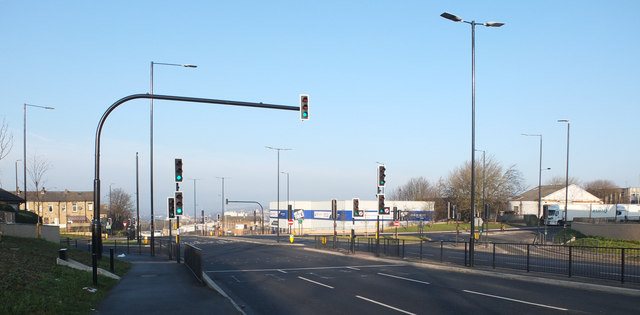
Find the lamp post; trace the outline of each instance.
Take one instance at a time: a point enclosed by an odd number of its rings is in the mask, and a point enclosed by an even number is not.
[[[542,162],[542,145],[543,141],[542,138],[542,134],[521,134],[524,136],[532,136],[539,137],[539,174],[538,197],[538,206],[537,239],[539,240],[541,239],[540,232],[540,220],[542,215],[541,194],[541,181],[542,165],[541,160]],[[545,223],[545,241],[546,239],[546,225]]]
[[[153,256],[155,255],[154,232],[154,197],[153,190],[154,192],[153,179],[153,158],[154,154],[153,145],[153,98],[150,98],[150,197],[151,201],[150,206],[151,219],[150,226],[151,234],[150,255]],[[153,75],[154,65],[174,66],[181,67],[193,68],[197,68],[197,65],[185,64],[161,63],[151,61],[150,72],[150,94],[153,95]]]
[[[277,151],[277,242],[279,242],[279,236],[280,232],[279,225],[280,220],[279,215],[280,206],[279,191],[280,185],[279,187],[280,171],[280,151],[283,150],[287,151],[288,150],[293,150],[290,148],[278,148],[269,146],[265,146],[265,148],[275,150]]]
[[[439,16],[454,22],[463,22],[471,25],[472,35],[472,127],[472,131],[471,138],[472,136],[471,147],[471,203],[471,231],[469,247],[470,260],[469,261],[469,266],[473,268],[474,262],[474,236],[475,228],[474,224],[475,210],[475,137],[475,26],[478,25],[489,27],[501,27],[505,23],[495,22],[476,23],[475,21],[466,21],[459,17],[450,13],[444,12]]]
[[[194,232],[196,232],[195,227],[197,223],[197,218],[196,201],[197,203],[196,194],[196,181],[202,179],[193,178],[194,190]]]
[[[228,177],[215,177],[222,180],[221,194],[222,204],[222,223],[221,225],[223,229],[223,235],[225,235],[226,231],[226,227],[225,210],[225,206],[224,187],[225,185],[224,184],[225,178],[230,178]]]
[[[279,172],[282,174],[286,174],[287,176],[287,211],[288,211],[290,203],[289,196],[289,172]],[[289,226],[289,234],[291,234],[291,226]],[[290,217],[288,217],[288,219],[293,219]]]
[[[23,145],[23,152],[24,180],[23,185],[24,183],[24,194],[25,206],[25,210],[28,210],[27,207],[27,161],[26,155],[27,147],[27,142],[26,138],[27,130],[27,107],[42,108],[42,109],[51,110],[56,109],[52,107],[36,105],[24,103],[24,111],[23,109],[24,117],[24,121],[23,126],[24,124]]]
[[[570,120],[568,119],[561,119],[556,122],[567,123],[567,146],[566,163],[566,167],[565,190],[565,207],[563,225],[564,238],[566,239],[567,216],[568,202],[568,197],[569,175],[569,150],[570,128]]]
[[[18,175],[18,162],[23,161],[21,160],[16,160],[15,163],[15,178],[16,190],[16,194],[19,194]]]

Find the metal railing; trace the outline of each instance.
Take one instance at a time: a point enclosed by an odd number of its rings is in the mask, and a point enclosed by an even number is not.
[[[517,243],[498,243],[476,242],[474,253],[474,265],[493,268],[512,269],[533,272],[551,273],[563,275],[570,277],[583,277],[634,283],[640,283],[640,248],[619,248],[588,246],[544,245]],[[378,243],[375,238],[367,238],[367,246],[356,246],[354,250],[374,253],[377,256],[395,257],[413,260],[428,260],[468,266],[470,261],[469,257],[468,242],[440,241],[426,241],[422,240],[410,241],[391,239],[380,239]],[[322,243],[322,236],[316,236],[316,248],[335,250],[345,247],[339,239],[334,247],[329,236],[326,243]]]
[[[197,279],[201,282],[203,282],[202,271],[202,250],[199,248],[189,244],[184,244],[184,261],[185,265],[189,268]]]

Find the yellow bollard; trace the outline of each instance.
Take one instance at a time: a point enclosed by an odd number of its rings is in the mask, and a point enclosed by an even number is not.
[[[144,242],[146,244],[148,244],[148,240],[146,236],[145,235]]]
[[[290,242],[293,243],[294,241],[294,236],[292,233],[290,236]]]

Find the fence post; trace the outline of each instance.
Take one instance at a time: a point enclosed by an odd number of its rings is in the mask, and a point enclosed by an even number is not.
[[[625,266],[625,248],[622,248],[621,251],[621,283],[624,284]]]
[[[493,243],[493,257],[492,266],[494,270],[495,268],[496,256],[495,252],[496,254],[496,245],[497,244]]]
[[[420,260],[424,259],[423,258],[423,241],[424,240],[420,239]]]
[[[568,277],[571,277],[572,275],[572,246],[569,246],[569,252],[568,273]]]
[[[403,238],[402,243],[403,243],[402,248],[402,258],[406,257],[405,256],[405,241]]]
[[[443,262],[443,240],[441,240],[440,245],[440,261]]]
[[[530,244],[527,244],[527,252],[526,267],[526,271],[529,272],[530,270]]]

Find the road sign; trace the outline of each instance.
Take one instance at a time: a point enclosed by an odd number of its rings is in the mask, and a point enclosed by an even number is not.
[[[397,227],[399,226],[399,221],[394,221],[394,226]]]
[[[293,219],[289,219],[288,221],[288,225],[291,225],[289,226],[293,225],[294,221]]]

